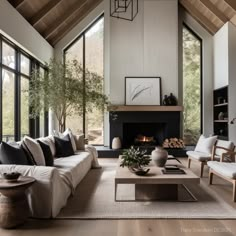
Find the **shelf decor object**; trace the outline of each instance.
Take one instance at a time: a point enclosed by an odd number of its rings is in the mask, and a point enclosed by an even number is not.
[[[213,92],[214,102],[213,104],[214,118],[213,122],[214,126],[214,134],[219,136],[219,139],[228,140],[228,95],[228,86],[226,86],[214,90]]]
[[[126,105],[161,105],[161,78],[159,77],[126,77],[125,80],[125,101]]]
[[[110,16],[113,17],[120,19],[131,21],[133,21],[136,16],[138,13],[138,0],[110,0]]]
[[[234,117],[230,122],[230,124],[235,124],[236,117]]]

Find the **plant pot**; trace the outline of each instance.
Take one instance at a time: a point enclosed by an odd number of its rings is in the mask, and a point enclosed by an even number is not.
[[[153,162],[159,167],[164,167],[168,158],[168,152],[164,149],[160,147],[156,147],[152,152],[151,155]]]

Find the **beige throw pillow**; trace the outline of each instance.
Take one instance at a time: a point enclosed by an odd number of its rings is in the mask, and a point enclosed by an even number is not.
[[[25,145],[33,157],[35,162],[36,162],[36,164],[40,166],[44,166],[46,165],[44,155],[42,150],[38,142],[35,140],[27,136],[25,136],[23,140],[24,145]]]
[[[85,145],[84,134],[80,134],[82,135],[74,135],[74,139],[76,144],[76,149],[79,150],[85,150]]]

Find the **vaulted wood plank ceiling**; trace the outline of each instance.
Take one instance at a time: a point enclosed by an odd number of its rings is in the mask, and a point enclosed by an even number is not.
[[[38,1],[34,0],[8,0],[12,5],[53,47],[61,39],[77,24],[93,10],[102,0],[42,0]],[[209,32],[213,35],[228,21],[231,21],[236,26],[236,0],[179,0],[179,3]]]

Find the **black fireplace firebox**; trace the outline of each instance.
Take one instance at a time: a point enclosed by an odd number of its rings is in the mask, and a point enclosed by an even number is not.
[[[167,134],[166,133],[166,123],[159,123],[157,122],[153,123],[148,123],[144,122],[140,123],[135,123],[131,122],[133,123],[123,123],[123,148],[127,148],[133,145],[136,146],[153,146],[162,145],[163,141]]]
[[[154,147],[159,145],[161,146],[165,138],[169,138],[174,137],[180,138],[180,112],[176,111],[127,111],[121,111],[117,112],[110,112],[110,148],[114,137],[120,137],[122,144],[122,148],[127,148],[132,145],[137,146],[145,146]]]

